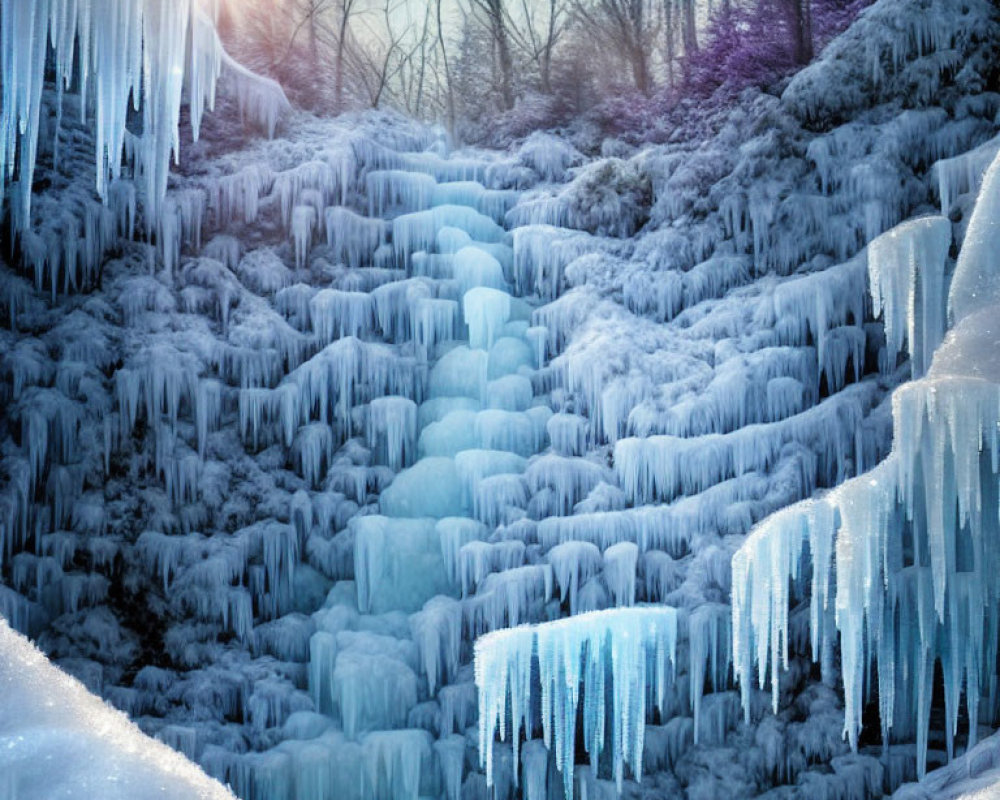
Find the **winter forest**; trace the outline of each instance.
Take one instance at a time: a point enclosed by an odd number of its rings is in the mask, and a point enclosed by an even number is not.
[[[998,0],[0,0],[0,800],[989,800],[1000,795],[1000,6]]]

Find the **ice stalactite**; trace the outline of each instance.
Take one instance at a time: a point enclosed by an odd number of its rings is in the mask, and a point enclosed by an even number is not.
[[[938,193],[941,203],[942,214],[948,214],[959,195],[978,190],[984,175],[1000,148],[1000,137],[997,137],[968,152],[936,162],[932,168],[938,182]]]
[[[491,219],[470,208],[462,206],[438,206],[430,209],[400,216],[392,220],[392,240],[397,260],[407,264],[412,254],[418,251],[433,251],[440,230],[446,226],[460,226],[469,236],[478,241],[493,243],[503,242],[507,236],[506,232]]]
[[[327,238],[327,243],[333,258],[339,261],[352,264],[367,263],[377,248],[385,241],[386,231],[386,224],[382,219],[365,217],[345,207],[332,206],[325,209],[323,217]]]
[[[607,140],[610,162],[652,185],[636,237],[610,238],[541,224],[555,222],[623,233],[638,217],[614,219],[617,199],[544,187],[509,213],[522,187],[565,178],[586,159],[555,136],[534,136],[522,148],[448,159],[439,134],[392,116],[360,114],[339,121],[295,116],[294,141],[252,146],[217,160],[196,149],[156,223],[168,270],[147,276],[129,254],[105,265],[101,289],[73,310],[67,328],[47,328],[32,290],[0,280],[0,305],[18,333],[0,332],[2,399],[11,397],[22,435],[3,445],[0,550],[5,574],[23,595],[0,586],[0,609],[23,627],[56,632],[67,666],[249,799],[722,795],[736,769],[748,774],[746,795],[784,782],[827,795],[879,793],[886,782],[872,755],[842,756],[833,690],[809,680],[797,709],[809,707],[810,723],[768,717],[754,730],[730,735],[740,716],[736,692],[730,692],[730,558],[737,541],[763,516],[873,463],[890,419],[881,400],[903,370],[874,371],[881,327],[872,321],[864,283],[878,284],[897,346],[914,350],[922,334],[902,321],[923,294],[912,278],[938,280],[908,255],[944,237],[941,219],[874,243],[866,265],[859,231],[877,230],[931,195],[923,173],[992,127],[995,98],[907,112],[881,109],[817,137],[769,97],[744,98],[718,138],[690,149],[684,140],[636,150]],[[146,667],[131,678],[131,654],[73,658],[83,647],[62,633],[80,620],[106,650],[137,631],[109,589],[120,568],[148,597],[171,668]],[[488,740],[496,730],[541,737],[486,759],[492,789],[473,758],[477,697],[475,636],[499,631]],[[87,232],[60,240],[61,252],[88,253],[142,221],[143,188],[125,175],[110,185],[107,212],[88,216]],[[812,587],[818,606],[814,649],[831,663],[833,577]],[[776,642],[802,642],[804,613],[776,616]],[[136,492],[140,538],[118,534],[128,492]],[[100,318],[115,333],[66,337],[84,313]],[[829,562],[838,553],[834,534],[799,548]],[[202,97],[215,66],[208,52],[190,91]],[[43,265],[40,283],[74,287],[65,270]],[[887,776],[911,769],[910,751],[886,758]],[[123,139],[129,160],[143,165],[144,144],[131,134]],[[666,683],[644,687],[663,647]],[[741,748],[737,769],[709,748]],[[787,581],[774,580],[773,600],[787,596]],[[948,212],[957,219],[969,198],[958,196]]]
[[[1000,161],[994,161],[984,180],[947,296],[952,328],[936,351],[925,376],[899,388],[893,397],[893,450],[889,457],[871,471],[845,483],[816,500],[806,501],[763,521],[733,558],[733,628],[735,669],[743,689],[745,710],[755,677],[763,687],[768,674],[777,705],[779,679],[789,657],[789,580],[809,578],[813,657],[823,662],[833,659],[837,630],[845,697],[845,734],[856,748],[866,700],[874,689],[865,678],[877,666],[880,721],[884,738],[916,736],[919,774],[925,772],[935,665],[939,662],[944,678],[946,745],[951,755],[963,691],[969,716],[968,741],[974,744],[982,696],[996,684],[996,633],[1000,602],[993,578],[1000,566],[997,514],[1000,461],[1000,371],[996,366],[995,309],[1000,293],[995,220],[1000,212]],[[943,257],[944,227],[932,220],[909,224],[874,250],[904,271],[901,277],[876,276],[887,313],[892,305],[894,340],[898,342],[905,324],[909,343],[933,343],[941,318],[940,277],[930,279],[935,290],[913,295],[913,263],[936,265]]]
[[[905,342],[913,365],[913,377],[919,377],[926,373],[936,348],[944,336],[945,320],[944,295],[945,273],[952,236],[950,221],[942,217],[926,217],[898,226],[874,240],[868,247],[869,283],[874,307],[884,315],[888,353],[887,369],[892,370]],[[923,318],[917,319],[918,311]]]
[[[484,636],[476,642],[475,662],[476,682],[479,689],[479,736],[481,765],[486,769],[488,786],[493,783],[494,733],[513,742],[516,775],[520,733],[531,739],[536,725],[532,710],[538,691],[533,684],[533,666],[536,662],[541,689],[540,718],[545,746],[553,749],[567,800],[572,799],[577,722],[582,696],[584,746],[596,772],[602,752],[611,750],[612,772],[620,790],[627,764],[637,779],[641,776],[643,735],[648,714],[656,707],[662,711],[674,674],[677,637],[677,611],[666,607],[637,607],[584,614],[549,623],[507,629]],[[611,707],[606,706],[605,689],[611,690]]]
[[[317,224],[317,210],[311,206],[297,206],[292,213],[291,227],[295,250],[296,269],[303,269],[306,265],[314,230]]]
[[[81,103],[92,108],[95,125],[96,164],[95,187],[100,198],[109,199],[109,187],[121,178],[126,145],[126,124],[130,99],[143,116],[143,137],[131,146],[150,234],[160,220],[171,158],[178,158],[180,144],[179,121],[184,90],[190,102],[193,132],[197,139],[202,112],[214,106],[216,82],[225,74],[231,80],[244,115],[273,132],[279,114],[289,106],[278,84],[248,72],[230,59],[222,47],[212,23],[196,0],[167,4],[154,0],[114,0],[100,13],[85,0],[44,0],[29,3],[7,0],[0,7],[0,49],[5,80],[0,121],[0,172],[5,190],[15,174],[12,216],[16,233],[27,231],[31,224],[31,193],[39,144],[42,92],[48,50],[54,54],[57,81],[68,87],[75,76],[79,79]]]
[[[382,448],[384,460],[394,471],[401,469],[414,459],[416,449],[417,429],[417,405],[411,400],[404,397],[387,396],[374,399],[369,406],[368,430],[367,434],[369,446]]]

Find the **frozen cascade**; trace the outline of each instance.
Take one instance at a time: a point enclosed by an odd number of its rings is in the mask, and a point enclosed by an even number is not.
[[[588,613],[553,622],[498,631],[477,640],[475,651],[476,684],[479,689],[479,728],[480,762],[486,771],[488,786],[493,784],[494,733],[513,741],[516,775],[518,742],[522,729],[530,740],[533,727],[532,706],[538,690],[533,687],[533,666],[536,662],[541,690],[540,714],[545,746],[554,749],[567,800],[573,798],[573,770],[580,685],[583,691],[583,740],[595,773],[601,753],[610,748],[613,774],[620,793],[626,763],[638,780],[641,775],[643,734],[648,714],[655,705],[662,712],[674,672],[677,640],[677,611],[666,607],[635,607]],[[605,680],[610,678],[611,708],[605,706]],[[509,728],[506,708],[512,709]]]
[[[475,429],[476,411],[460,409],[448,413],[438,421],[429,423],[422,429],[418,443],[418,453],[421,457],[436,456],[444,456],[453,457],[462,451],[475,448],[478,442]]]
[[[408,518],[393,518],[371,515],[352,519],[351,527],[355,535],[355,566],[358,606],[362,612],[397,609],[415,611],[422,607],[426,600],[438,594],[450,594],[453,590],[446,573],[440,543],[440,536],[432,519]]]
[[[342,291],[335,289],[324,289],[315,293],[308,302],[309,316],[313,329],[322,343],[327,344],[344,337],[359,337],[373,328],[375,314],[375,303],[370,293]]]
[[[298,206],[293,211],[291,225],[292,235],[295,247],[295,256],[296,268],[301,270],[305,267],[317,221],[317,210],[311,206]]]
[[[794,713],[808,709],[809,723],[762,715],[760,694],[750,697],[752,728],[738,730],[739,696],[731,690],[731,554],[762,516],[875,464],[892,421],[883,394],[901,378],[882,334],[914,353],[940,339],[944,315],[908,316],[952,262],[909,258],[944,242],[944,221],[916,220],[852,259],[863,243],[926,203],[936,177],[960,243],[983,154],[949,164],[950,157],[990,135],[996,99],[985,96],[940,107],[880,110],[817,135],[800,120],[781,129],[782,147],[743,126],[754,119],[788,119],[784,101],[758,97],[705,148],[658,144],[600,163],[652,181],[648,204],[618,229],[650,216],[638,236],[618,240],[574,230],[516,223],[553,221],[599,229],[618,198],[589,206],[580,181],[527,194],[505,188],[564,178],[587,159],[554,137],[537,136],[508,152],[449,158],[442,135],[381,114],[337,121],[288,119],[295,141],[253,145],[217,160],[193,149],[192,170],[176,171],[155,228],[164,248],[153,275],[129,245],[98,274],[99,250],[146,219],[142,183],[123,174],[58,246],[61,262],[81,261],[79,276],[46,261],[48,233],[22,241],[44,289],[95,290],[62,314],[49,313],[46,298],[0,269],[0,388],[15,434],[3,442],[0,520],[0,612],[43,639],[55,660],[250,800],[508,797],[579,796],[723,796],[735,771],[717,748],[739,746],[744,794],[771,789],[857,799],[886,790],[913,773],[915,748],[851,755],[838,737],[836,692],[801,672]],[[510,626],[546,624],[572,610],[586,615],[533,638],[563,648],[550,669],[597,677],[584,627],[598,608],[632,612],[637,603],[674,616],[679,644],[657,726],[633,724],[633,708],[615,692],[561,689],[585,719],[596,703],[625,703],[587,768],[564,741],[570,709],[549,704],[552,739],[526,742],[521,759],[498,747],[489,762],[492,789],[472,756],[477,699],[472,639]],[[971,39],[903,18],[890,32],[911,76],[926,74],[932,47],[964,48]],[[169,667],[131,668],[147,637],[121,609],[118,575],[150,599],[143,613]],[[830,602],[817,613],[822,672],[833,677],[835,610]],[[790,648],[803,653],[810,628],[803,605],[779,623]],[[530,654],[530,735],[549,693]],[[609,623],[602,641],[609,691],[616,633],[633,623]],[[911,740],[917,711],[893,719],[892,737]],[[144,143],[126,134],[127,163],[145,168]],[[913,674],[898,674],[896,694],[913,709]],[[950,723],[964,719],[955,698],[962,679],[947,681]],[[853,90],[858,47],[836,60]],[[866,281],[881,292],[882,325],[865,302]],[[955,534],[956,573],[970,551],[965,526]],[[952,622],[953,573],[946,572],[943,626]],[[909,0],[881,0],[861,21],[876,19]],[[934,575],[925,581],[926,620],[936,620]],[[639,773],[642,785],[616,786],[614,771]],[[41,191],[34,214],[48,216],[52,192]],[[914,516],[926,515],[926,491],[915,492]],[[832,533],[815,550],[839,555]],[[138,498],[133,541],[128,492]],[[803,569],[793,595],[813,577]],[[647,696],[641,722],[655,718]],[[920,5],[953,12],[943,0]]]
[[[693,742],[698,743],[701,731],[701,714],[706,677],[710,682],[714,693],[724,691],[728,683],[732,659],[732,642],[731,611],[728,605],[707,603],[694,609],[688,617],[688,635],[689,661],[688,678],[690,689],[690,701],[693,712],[694,729]]]
[[[373,447],[379,446],[383,448],[383,459],[395,472],[414,459],[416,447],[417,417],[417,405],[406,397],[390,397],[374,398],[369,405],[368,430],[368,444]]]
[[[579,610],[578,601],[580,590],[588,580],[599,573],[604,565],[600,549],[588,542],[571,541],[556,546],[547,553],[547,560],[552,566],[554,577],[560,591],[560,600],[564,602],[568,601],[571,615],[576,615]]]
[[[933,169],[938,181],[938,193],[941,203],[942,214],[947,214],[958,197],[962,194],[978,191],[983,177],[1000,148],[1000,137],[996,137],[969,152],[938,161],[934,164]]]
[[[422,250],[427,251],[433,250],[439,231],[444,227],[454,227],[465,231],[473,239],[488,243],[503,242],[508,234],[491,219],[470,208],[462,206],[438,206],[430,209],[396,217],[392,222],[392,239],[397,259],[408,263],[412,253]]]
[[[603,555],[603,574],[608,585],[612,602],[616,606],[631,606],[635,602],[637,569],[639,554],[638,546],[634,543],[628,542],[621,542],[608,548]]]
[[[181,516],[201,498],[226,491],[214,448],[232,407],[248,452],[282,451],[302,481],[288,502],[273,503],[263,485],[258,502],[272,517],[240,528],[228,540],[192,532],[177,537],[168,518],[140,538],[144,569],[170,593],[172,607],[206,627],[217,625],[260,654],[306,662],[303,693],[287,677],[255,671],[241,694],[210,692],[228,710],[240,706],[255,736],[267,736],[311,707],[328,719],[311,734],[299,725],[277,748],[237,755],[179,729],[161,732],[248,797],[368,797],[436,794],[434,777],[440,768],[450,797],[460,793],[465,747],[456,736],[428,748],[414,744],[437,714],[425,695],[440,693],[443,737],[473,722],[475,698],[471,670],[461,668],[463,627],[483,631],[538,618],[556,588],[550,565],[526,565],[525,545],[518,541],[485,542],[491,526],[522,516],[532,494],[521,472],[547,442],[548,403],[537,404],[531,378],[536,362],[526,334],[530,309],[506,293],[514,255],[500,221],[517,193],[489,190],[468,180],[479,168],[427,158],[397,163],[429,170],[422,178],[398,171],[367,176],[373,212],[404,211],[392,224],[344,205],[352,172],[331,152],[281,172],[259,164],[170,196],[160,229],[169,271],[185,282],[179,305],[168,288],[150,278],[121,300],[131,321],[140,325],[147,314],[210,314],[222,323],[228,339],[206,352],[181,336],[134,353],[115,377],[115,415],[108,420],[108,453],[150,427],[156,473]],[[28,486],[74,457],[72,409],[54,405],[48,419],[25,413],[26,439],[37,443],[28,458]],[[284,262],[279,242],[243,254],[237,237],[215,230],[200,261],[187,261],[186,250],[198,251],[206,224],[252,223],[276,211],[292,247],[297,275]],[[297,594],[314,592],[317,569],[356,580],[339,583],[312,618],[299,614]],[[391,233],[397,259],[406,262],[418,245],[443,265],[407,280],[385,247]],[[95,588],[60,573],[72,609],[100,602],[103,576],[94,576]],[[332,257],[344,273],[322,288],[292,281]],[[319,765],[339,746],[346,766],[351,745],[358,749],[342,780]],[[57,571],[18,557],[19,586]],[[47,379],[24,358],[16,373],[29,387]],[[182,658],[196,664],[207,644],[185,643]],[[67,518],[75,489],[68,484],[56,515]],[[352,514],[377,491],[379,513]],[[181,530],[194,531],[205,521],[192,514]],[[327,248],[312,256],[315,237],[325,233]],[[197,451],[189,437],[188,417],[195,420]],[[276,314],[254,293],[273,296]],[[391,643],[413,644],[412,659]],[[414,344],[416,360],[396,350]],[[469,606],[457,599],[463,583],[469,596]],[[31,615],[5,603],[19,620]]]
[[[455,339],[458,327],[459,305],[457,301],[449,299],[422,298],[417,300],[412,312],[412,338],[424,359],[428,359],[434,352],[438,345]]]
[[[426,209],[431,203],[437,184],[432,175],[399,170],[372,170],[365,175],[367,197],[369,202],[368,213],[370,217],[384,217],[387,211],[398,209],[404,213],[410,213]]]
[[[327,239],[327,244],[334,259],[349,264],[365,263],[370,261],[378,247],[386,240],[386,224],[382,219],[365,217],[346,207],[334,206],[325,209],[323,217]]]
[[[845,734],[856,748],[871,667],[877,665],[879,708],[883,737],[916,735],[919,774],[926,770],[934,666],[939,661],[944,677],[946,742],[951,755],[963,689],[969,716],[968,743],[975,743],[981,694],[995,684],[996,627],[1000,604],[990,577],[996,573],[998,481],[1000,454],[1000,373],[997,369],[993,315],[1000,296],[1000,269],[996,262],[996,219],[1000,211],[1000,160],[996,160],[985,177],[947,297],[953,328],[937,349],[926,376],[901,387],[893,397],[893,452],[882,464],[820,497],[785,510],[761,523],[733,558],[733,622],[734,666],[743,689],[745,714],[755,671],[760,685],[770,676],[776,705],[780,673],[789,658],[789,578],[808,577],[812,655],[823,664],[834,657],[834,630],[840,633],[840,661],[845,693]],[[923,296],[912,314],[921,321],[928,318],[923,305],[939,303],[939,295]],[[900,616],[900,607],[914,610]]]
[[[477,287],[486,287],[498,290],[506,290],[508,286],[502,264],[494,255],[478,246],[464,246],[456,251],[451,260],[451,274],[458,283],[461,292],[466,293]]]
[[[657,436],[621,439],[615,445],[615,465],[619,480],[629,498],[643,502],[672,499],[681,494],[688,495],[703,491],[724,480],[767,468],[774,464],[788,443],[813,444],[823,456],[813,482],[831,483],[848,475],[853,461],[864,452],[857,437],[861,421],[873,404],[875,386],[862,383],[853,385],[806,411],[778,422],[746,426],[728,434],[710,434],[698,437]]]
[[[429,379],[429,398],[447,398],[462,397],[484,402],[487,386],[488,353],[477,349],[471,349],[466,345],[459,345],[446,353],[432,368]]]
[[[419,651],[423,672],[427,679],[429,692],[434,695],[438,688],[457,673],[461,651],[462,637],[462,612],[460,603],[454,599],[443,596],[437,596],[427,601],[422,610],[412,615],[410,619],[410,626]]]
[[[477,486],[473,504],[476,514],[485,524],[494,527],[506,521],[513,516],[515,518],[524,512],[529,502],[529,493],[527,485],[522,476],[514,474],[500,474],[484,478]]]
[[[459,584],[461,572],[460,561],[462,549],[466,544],[485,539],[489,533],[484,524],[467,517],[454,517],[439,520],[436,524],[436,531],[439,537],[442,556],[449,580],[454,584]]]
[[[415,322],[415,306],[423,301],[433,299],[437,291],[433,282],[420,278],[413,278],[405,280],[394,280],[383,284],[372,289],[371,296],[375,304],[375,314],[378,327],[387,339],[398,342],[405,341],[407,337],[413,338]]]

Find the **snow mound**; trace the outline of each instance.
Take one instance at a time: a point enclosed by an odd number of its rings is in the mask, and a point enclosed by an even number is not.
[[[14,800],[49,800],[55,797],[112,800],[134,800],[139,797],[159,797],[178,800],[234,798],[233,794],[172,748],[143,734],[125,715],[90,693],[80,682],[52,665],[38,649],[0,618],[0,754],[0,796]]]

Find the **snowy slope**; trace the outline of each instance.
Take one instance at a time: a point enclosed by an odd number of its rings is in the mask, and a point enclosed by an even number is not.
[[[7,800],[53,800],[57,798],[92,798],[133,800],[137,798],[232,798],[232,794],[171,748],[142,734],[124,715],[93,696],[83,685],[50,664],[38,650],[0,619],[0,754],[0,796]]]
[[[809,665],[809,605],[796,605],[786,623],[791,652],[775,696],[747,691],[747,725],[731,670],[730,560],[754,524],[772,512],[875,466],[891,445],[890,390],[923,372],[945,326],[943,298],[979,180],[993,156],[999,98],[989,91],[989,55],[1000,34],[989,4],[882,0],[778,97],[749,92],[734,108],[705,109],[701,135],[636,152],[609,142],[616,158],[588,159],[565,140],[539,133],[511,153],[449,153],[441,134],[384,114],[328,121],[288,117],[280,139],[247,143],[233,122],[204,120],[203,142],[187,148],[156,214],[124,176],[107,207],[115,257],[71,281],[45,255],[62,198],[82,199],[73,224],[87,220],[94,140],[69,109],[60,121],[60,159],[42,147],[33,212],[39,246],[0,272],[0,398],[0,613],[37,639],[50,658],[247,798],[511,797],[610,796],[646,797],[876,796],[917,775],[918,754],[906,732],[886,756],[863,737],[856,755],[844,740],[837,660]],[[579,708],[595,772],[579,757],[570,720]],[[618,659],[646,672],[658,692],[648,699]],[[926,313],[917,327],[906,324],[917,278]],[[133,226],[155,231],[154,246],[121,239]],[[538,735],[512,750],[511,729]],[[506,718],[507,693],[520,720]]]

